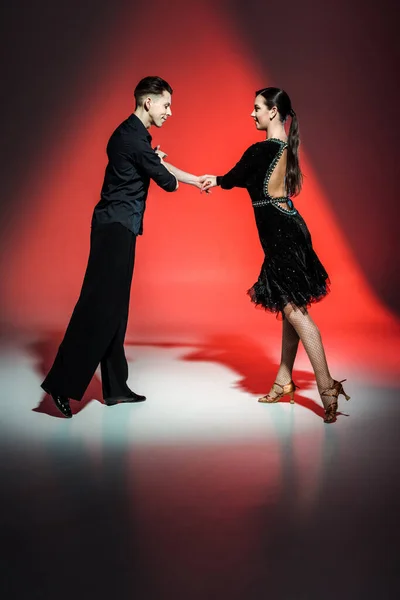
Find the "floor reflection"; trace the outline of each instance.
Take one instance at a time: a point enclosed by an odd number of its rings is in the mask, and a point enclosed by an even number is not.
[[[283,402],[269,407],[255,402],[277,367],[265,349],[250,339],[218,336],[195,345],[172,343],[137,344],[127,348],[133,384],[148,393],[149,401],[139,406],[104,407],[97,387],[71,421],[53,417],[45,407],[39,387],[47,345],[30,344],[3,351],[0,365],[3,387],[1,434],[1,528],[3,535],[3,598],[65,599],[73,597],[200,600],[211,598],[235,599],[268,597],[301,600],[394,597],[397,576],[396,527],[400,494],[398,479],[398,420],[400,415],[398,387],[372,384],[349,376],[352,399],[347,412],[334,426],[323,425],[310,372],[300,369],[297,374],[302,390],[295,407]]]

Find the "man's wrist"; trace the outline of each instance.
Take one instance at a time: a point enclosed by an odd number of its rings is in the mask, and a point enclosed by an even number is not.
[[[181,178],[180,179],[181,182],[187,184],[191,185],[195,185],[199,183],[199,177],[193,175],[185,172],[186,173],[183,173]]]

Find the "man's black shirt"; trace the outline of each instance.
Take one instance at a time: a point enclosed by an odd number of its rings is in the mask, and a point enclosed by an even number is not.
[[[178,183],[175,176],[171,174],[161,162],[160,158],[151,147],[151,137],[141,120],[133,114],[114,131],[107,145],[108,164],[106,168],[104,181],[101,193],[101,198],[94,210],[92,221],[92,225],[118,222],[124,225],[136,235],[143,234],[143,217],[151,178],[167,192],[174,192]]]

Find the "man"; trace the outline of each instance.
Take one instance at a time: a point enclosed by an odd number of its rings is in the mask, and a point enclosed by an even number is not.
[[[101,367],[102,388],[105,404],[112,405],[122,402],[138,402],[147,399],[130,390],[127,385],[128,367],[123,347],[127,324],[131,283],[133,273],[136,239],[143,231],[143,220],[150,179],[169,193],[178,190],[178,181],[197,186],[200,190],[202,179],[163,163],[164,153],[151,149],[151,137],[148,131],[152,126],[161,127],[172,114],[171,107],[172,87],[160,77],[146,77],[138,83],[134,93],[136,104],[135,112],[115,130],[108,143],[107,150],[108,160],[100,200],[93,212],[89,259],[80,295],[52,367],[41,387],[50,394],[55,404],[65,417],[72,418],[69,398],[81,400],[99,363]]]

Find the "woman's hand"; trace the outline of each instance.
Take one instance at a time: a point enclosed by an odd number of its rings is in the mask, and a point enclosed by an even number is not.
[[[209,190],[213,187],[217,186],[216,177],[217,176],[211,175],[204,175],[199,178],[201,184],[201,192],[205,191],[206,193],[210,193]]]

